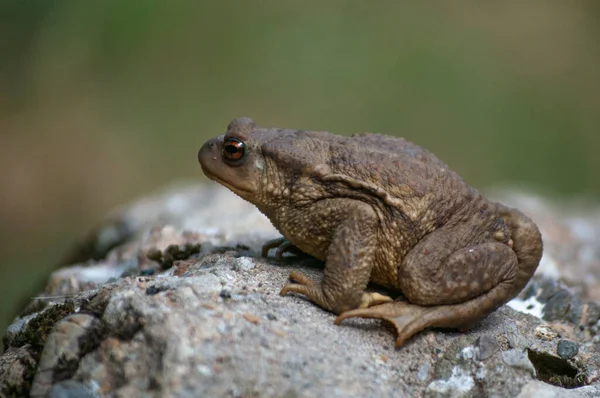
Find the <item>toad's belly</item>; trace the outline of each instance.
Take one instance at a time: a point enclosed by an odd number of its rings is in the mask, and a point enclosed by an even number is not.
[[[375,255],[374,264],[373,268],[371,272],[370,281],[381,286],[391,289],[400,290],[398,276],[398,270],[397,259],[389,258],[389,256],[380,253]]]

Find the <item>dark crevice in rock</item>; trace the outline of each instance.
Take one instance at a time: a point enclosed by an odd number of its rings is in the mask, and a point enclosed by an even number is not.
[[[145,336],[146,343],[147,345],[155,348],[152,359],[149,371],[149,390],[155,390],[159,391],[162,389],[161,376],[164,372],[164,357],[167,350],[167,345],[164,341]]]
[[[67,358],[63,356],[59,359],[55,369],[53,371],[53,383],[61,382],[62,381],[71,379],[77,370],[78,366],[79,366],[80,358]]]
[[[242,244],[238,244],[235,246],[217,246],[210,249],[210,254],[224,254],[230,252],[233,256],[237,258],[242,257],[251,257],[257,254],[253,253],[249,246]]]
[[[15,391],[28,391],[33,381],[38,363],[40,359],[47,337],[56,323],[67,316],[75,312],[75,305],[71,300],[64,303],[52,306],[28,322],[28,323],[20,333],[12,339],[4,337],[3,342],[5,349],[15,348],[17,349],[22,347],[26,349],[33,360],[26,362],[27,369],[24,374],[21,386],[14,386]],[[2,391],[1,393],[10,393],[8,396],[12,396],[10,392]]]
[[[109,336],[113,336],[122,341],[126,341],[130,340],[142,329],[143,325],[140,314],[132,313],[120,326],[118,329],[109,330],[106,324],[102,322],[101,326],[94,329],[80,338],[78,342],[79,348],[79,353],[76,359],[62,357],[53,372],[53,380],[55,383],[72,379],[77,371],[82,358],[86,355],[94,351],[99,347],[103,340]],[[115,367],[111,372],[116,388],[127,383],[123,367]],[[104,308],[107,306],[100,304],[108,301],[102,297],[96,296],[92,301],[98,297],[95,309],[99,306]]]
[[[95,295],[90,299],[83,301],[81,305],[80,313],[86,313],[94,316],[97,318],[101,319],[108,304],[111,295],[109,289],[104,289]]]
[[[9,348],[0,359],[0,376],[6,376],[6,378],[0,377],[0,397],[18,397],[27,396],[30,389],[32,381],[35,375],[37,364],[27,350],[30,347],[26,346],[22,348]],[[22,369],[21,378],[10,377],[11,368],[16,361]]]
[[[151,391],[160,391],[161,387],[161,385],[158,380],[155,376],[150,376],[149,379],[148,390]]]
[[[144,327],[143,318],[141,314],[134,312],[129,313],[126,317],[117,327],[113,329],[108,332],[109,335],[117,338],[122,341],[129,341]]]
[[[100,320],[98,327],[88,330],[87,334],[79,339],[78,343],[80,355],[78,356],[81,358],[87,354],[95,350],[109,333],[104,322]]]
[[[5,338],[4,343],[7,348],[12,347],[16,348],[25,347],[33,359],[26,373],[21,390],[28,391],[34,378],[36,370],[49,334],[57,323],[75,312],[75,304],[72,300],[61,304],[53,305],[28,322],[21,332],[11,340]],[[96,349],[106,334],[106,329],[102,323],[100,327],[92,329],[79,340],[79,349],[76,359],[66,356],[59,359],[58,364],[53,371],[53,380],[61,381],[70,379],[76,371],[79,363],[79,359],[88,353]],[[103,290],[90,299],[82,301],[80,313],[87,313],[99,319],[103,314],[111,294],[108,290]]]
[[[21,347],[28,343],[31,347],[31,352],[37,363],[40,357],[46,341],[46,338],[56,323],[67,316],[75,312],[75,306],[72,301],[68,301],[62,304],[58,304],[53,306],[29,321],[24,330],[20,333],[11,341],[4,339],[5,347]]]
[[[540,380],[549,384],[569,389],[580,387],[585,384],[583,376],[579,374],[577,369],[570,364],[567,360],[545,353],[529,349],[527,351],[529,360],[531,361],[536,371],[536,377]]]
[[[78,348],[76,351],[64,352],[58,359],[56,363],[52,368],[52,378],[53,384],[71,379],[77,371],[81,360],[87,354],[96,350],[108,333],[105,323],[100,318],[95,318],[95,320],[90,326],[85,328],[86,333],[82,334],[77,341]]]
[[[169,290],[169,287],[165,286],[161,286],[153,285],[146,288],[145,293],[150,296],[155,295],[163,291]]]
[[[174,244],[170,245],[163,251],[156,249],[152,250],[147,253],[147,258],[160,264],[161,269],[165,270],[171,268],[176,260],[184,260],[200,253],[201,247],[201,243],[187,243],[183,245],[178,245]]]

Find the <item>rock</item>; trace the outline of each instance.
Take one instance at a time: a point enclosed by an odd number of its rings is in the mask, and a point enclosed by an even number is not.
[[[559,356],[565,359],[570,359],[577,355],[579,349],[579,345],[575,342],[569,340],[561,339],[558,343],[557,348],[557,352]]]
[[[598,327],[599,307],[590,288],[595,286],[598,271],[589,265],[600,251],[588,231],[600,231],[600,217],[567,215],[539,198],[512,193],[507,199],[540,223],[546,247],[541,270],[518,297],[467,331],[429,330],[417,335],[399,350],[393,349],[394,333],[377,321],[356,318],[339,327],[333,324],[335,316],[297,296],[278,296],[292,269],[319,279],[322,274],[321,263],[307,256],[284,256],[281,262],[259,256],[262,242],[279,236],[263,215],[222,187],[195,186],[176,187],[116,211],[73,251],[66,265],[52,274],[44,291],[23,310],[4,335],[5,352],[0,357],[0,396],[125,396],[132,397],[263,396],[397,397],[560,396],[585,397],[598,393],[600,365]],[[555,343],[560,335],[561,341],[577,341],[578,353],[565,357],[564,343]],[[565,270],[566,264],[579,271]]]

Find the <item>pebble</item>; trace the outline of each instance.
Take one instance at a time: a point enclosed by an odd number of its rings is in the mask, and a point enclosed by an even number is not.
[[[493,356],[497,352],[499,351],[500,347],[495,337],[489,334],[483,334],[476,340],[476,346],[478,349],[478,360],[483,361]]]
[[[429,372],[430,368],[429,364],[423,364],[418,368],[417,378],[422,382],[426,381],[429,375]]]
[[[567,290],[561,290],[550,297],[545,305],[543,319],[547,321],[559,321],[566,320],[578,324],[581,313],[582,305],[582,301],[569,291]]]
[[[577,355],[579,348],[578,343],[566,339],[562,339],[558,342],[557,351],[559,356],[565,359],[570,359]]]
[[[252,269],[255,268],[255,264],[253,260],[251,258],[247,257],[241,257],[236,259],[235,264],[235,268],[238,270],[247,271]]]
[[[150,276],[154,275],[156,269],[148,268],[140,271],[139,274],[141,276]]]
[[[272,321],[277,320],[277,317],[271,313],[267,313],[266,315],[267,319]]]
[[[254,324],[258,324],[260,322],[260,318],[256,315],[251,313],[247,313],[243,314],[243,316],[246,320]]]
[[[526,352],[521,350],[514,349],[510,349],[510,350],[502,352],[502,359],[507,365],[512,367],[519,368],[530,371],[532,375],[535,375],[536,373],[535,369]]]
[[[550,341],[557,337],[557,333],[550,327],[547,325],[540,325],[535,328],[534,332],[534,336],[539,339],[547,341]]]

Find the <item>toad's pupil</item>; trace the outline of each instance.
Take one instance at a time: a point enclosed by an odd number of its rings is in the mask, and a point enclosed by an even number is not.
[[[234,144],[228,144],[225,149],[228,153],[233,154],[234,154],[239,151],[239,148]]]

